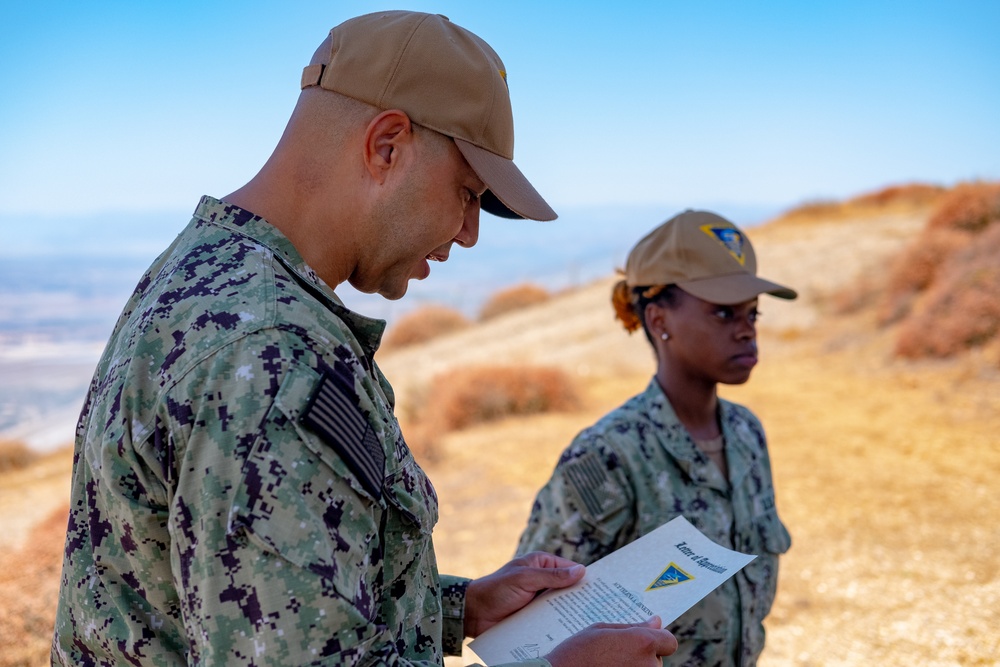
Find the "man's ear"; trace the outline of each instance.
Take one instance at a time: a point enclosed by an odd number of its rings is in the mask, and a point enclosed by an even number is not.
[[[392,109],[381,113],[370,121],[365,131],[363,151],[366,168],[374,179],[380,184],[384,182],[390,170],[398,164],[403,149],[411,146],[414,139],[412,123],[407,114],[399,109]]]

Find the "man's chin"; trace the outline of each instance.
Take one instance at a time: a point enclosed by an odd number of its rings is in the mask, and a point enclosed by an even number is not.
[[[377,293],[384,298],[388,300],[399,300],[407,293],[409,281],[408,280],[399,285],[386,286],[381,289],[377,290]]]
[[[353,284],[350,285],[360,293],[368,295],[377,295],[387,300],[400,300],[406,293],[407,287],[403,285],[402,289],[390,288],[369,288],[365,289]]]

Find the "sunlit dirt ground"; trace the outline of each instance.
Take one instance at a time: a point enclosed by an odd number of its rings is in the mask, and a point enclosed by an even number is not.
[[[793,549],[782,559],[779,595],[768,624],[768,644],[761,662],[764,667],[803,665],[1000,665],[1000,500],[995,481],[1000,473],[1000,383],[997,369],[983,371],[979,361],[908,366],[886,362],[877,341],[858,341],[860,348],[836,338],[823,346],[811,341],[762,341],[773,349],[749,384],[724,394],[753,408],[768,431],[776,478],[779,510],[793,536]],[[442,462],[430,467],[443,505],[436,541],[442,570],[480,575],[499,567],[511,555],[535,490],[544,482],[560,450],[584,420],[582,416],[548,416],[476,430],[447,438]],[[609,403],[613,395],[639,390],[648,378],[642,376],[629,383],[620,378],[592,388]]]

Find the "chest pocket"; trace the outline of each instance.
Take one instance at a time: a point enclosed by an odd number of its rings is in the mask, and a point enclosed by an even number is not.
[[[791,538],[789,532],[781,521],[776,510],[773,490],[768,492],[763,492],[753,497],[751,504],[753,510],[750,523],[750,527],[745,536],[746,543],[742,545],[748,553],[759,555],[772,554],[781,554],[787,552],[791,545]]]
[[[440,632],[440,623],[436,621],[441,609],[438,574],[431,535],[438,518],[437,498],[432,484],[406,447],[402,445],[397,450],[403,452],[403,460],[385,478],[383,489],[386,511],[384,522],[384,542],[386,546],[384,561],[383,621],[402,636],[418,634],[426,635],[432,625]],[[421,620],[430,616],[434,617],[426,623]]]
[[[772,492],[755,497],[752,504],[754,511],[750,528],[746,535],[748,553],[753,553],[759,556],[741,571],[748,585],[749,599],[746,603],[752,618],[759,623],[770,611],[776,592],[778,573],[778,555],[787,552],[791,545],[791,538],[788,531],[778,516],[774,503],[774,494]],[[761,629],[755,624],[752,629],[755,633]]]

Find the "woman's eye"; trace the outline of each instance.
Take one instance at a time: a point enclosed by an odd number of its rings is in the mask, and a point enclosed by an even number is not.
[[[728,321],[733,318],[733,309],[726,307],[719,307],[714,313],[715,316],[723,320]]]
[[[754,308],[748,315],[748,320],[752,323],[757,321],[761,317],[762,313]]]

